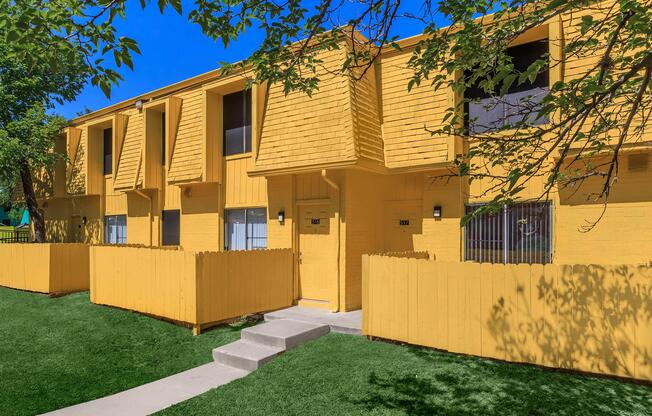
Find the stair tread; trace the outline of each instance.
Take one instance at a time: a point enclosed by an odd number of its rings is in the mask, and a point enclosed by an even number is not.
[[[274,356],[284,351],[284,348],[268,346],[260,344],[248,342],[243,340],[239,340],[214,349],[214,352],[222,353],[251,360],[259,360]]]
[[[259,325],[242,330],[243,333],[256,334],[272,337],[281,338],[288,338],[304,334],[319,329],[325,330],[329,328],[329,326],[324,324],[317,324],[301,321],[285,319],[281,319],[277,320],[271,321]]]

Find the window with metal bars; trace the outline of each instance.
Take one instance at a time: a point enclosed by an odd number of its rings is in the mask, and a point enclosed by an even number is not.
[[[519,263],[536,264],[546,264],[551,262],[552,256],[551,202],[547,202],[537,202],[521,203],[503,207],[500,212],[482,214],[471,220],[464,226],[464,260],[487,263],[498,263],[515,264]],[[476,204],[465,207],[467,214],[477,209],[482,204]]]

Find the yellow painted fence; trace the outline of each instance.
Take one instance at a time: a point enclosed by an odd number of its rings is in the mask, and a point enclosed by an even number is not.
[[[277,309],[291,305],[293,300],[293,254],[290,249],[266,250],[235,252],[199,252],[154,248],[107,246],[92,246],[90,250],[91,301],[98,304],[114,306],[193,325],[197,329],[203,325],[221,321],[248,314]]]
[[[88,290],[89,286],[89,247],[83,244],[27,243],[13,243],[9,244],[0,244],[0,286],[43,293],[64,293]]]
[[[512,265],[438,262],[427,260],[372,255],[363,257],[363,334],[477,356],[647,380],[652,380],[652,267],[631,265],[610,266],[586,265]]]

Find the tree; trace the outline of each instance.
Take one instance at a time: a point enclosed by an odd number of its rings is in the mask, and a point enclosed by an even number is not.
[[[590,179],[602,181],[599,190],[589,197],[607,204],[612,187],[618,176],[620,155],[624,147],[642,140],[652,112],[652,0],[523,0],[505,1],[483,0],[426,0],[419,6],[402,4],[400,0],[360,0],[353,2],[322,0],[310,3],[294,0],[279,3],[274,0],[198,0],[189,18],[202,26],[203,32],[227,45],[255,25],[264,30],[266,36],[257,52],[238,65],[252,69],[253,82],[281,83],[286,93],[297,90],[309,94],[319,88],[320,51],[340,48],[341,40],[346,38],[353,47],[346,52],[340,71],[344,76],[359,77],[375,62],[383,49],[398,48],[392,29],[397,21],[407,19],[422,25],[424,37],[414,47],[409,63],[414,75],[405,88],[428,82],[435,88],[451,88],[463,97],[457,107],[448,109],[443,128],[432,129],[431,134],[454,134],[467,138],[468,149],[457,158],[452,174],[489,182],[485,194],[494,196],[491,203],[478,209],[473,215],[486,211],[494,211],[511,202],[536,178],[543,181],[544,188],[539,198],[547,198],[552,190],[576,185]],[[535,82],[541,74],[563,64],[551,51],[544,51],[527,68],[519,67],[509,53],[509,45],[522,34],[546,22],[571,18],[578,13],[572,37],[558,42],[564,61],[582,58],[591,63],[580,72],[557,82],[537,97],[526,97],[518,102],[505,102],[509,90]],[[513,106],[518,117],[506,117],[490,129],[472,129],[467,109],[478,104],[477,92],[491,98],[485,106]],[[367,39],[354,35],[354,31],[362,33]],[[436,25],[443,19],[447,25]]]
[[[117,70],[124,65],[133,70],[132,53],[139,53],[136,40],[118,36],[114,23],[118,17],[125,18],[126,0],[61,0],[44,2],[39,0],[0,0],[0,121],[0,190],[9,192],[17,182],[21,183],[26,205],[34,228],[35,240],[42,243],[45,239],[45,228],[43,215],[38,209],[32,173],[50,168],[60,156],[53,152],[54,140],[66,123],[62,118],[46,114],[54,104],[72,100],[77,96],[88,81],[97,86],[108,96],[112,87],[122,79]],[[169,4],[180,13],[180,0],[158,0],[161,11]],[[145,7],[149,1],[141,0],[141,6]]]

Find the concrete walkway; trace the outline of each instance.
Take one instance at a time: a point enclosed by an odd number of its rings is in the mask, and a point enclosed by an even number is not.
[[[213,362],[134,388],[106,397],[54,411],[46,414],[54,416],[140,416],[149,415],[158,411],[196,396],[249,374],[249,371],[234,368],[218,364]]]
[[[332,332],[336,332],[357,335],[361,335],[362,311],[358,310],[347,312],[341,312],[335,313],[313,308],[304,308],[296,306],[268,313],[264,315],[266,321],[270,321],[278,319],[288,319],[312,323],[329,325]]]
[[[214,362],[207,364],[113,395],[48,413],[46,415],[61,416],[146,416],[243,377],[259,368],[285,351],[320,337],[331,331],[353,334],[360,334],[361,322],[361,312],[332,313],[319,310],[294,307],[274,312],[265,315],[265,323],[241,330],[241,340],[213,349]]]

